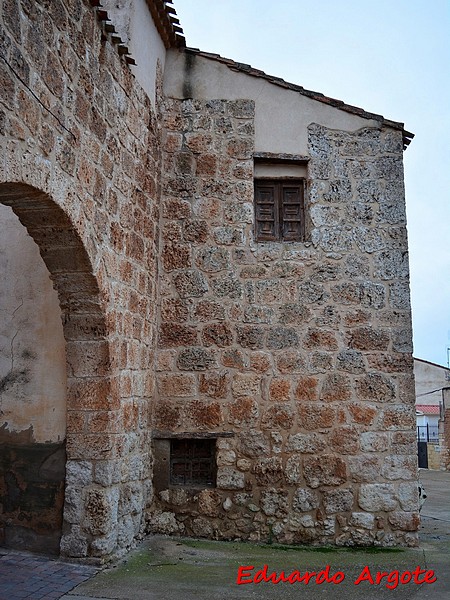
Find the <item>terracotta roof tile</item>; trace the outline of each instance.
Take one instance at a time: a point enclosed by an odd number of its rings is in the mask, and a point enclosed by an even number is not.
[[[440,406],[438,405],[426,405],[416,404],[415,406],[416,410],[428,415],[439,415],[440,413]]]
[[[176,11],[172,4],[173,4],[171,0],[147,0],[147,4],[151,13],[153,19],[160,35],[166,48],[183,47],[186,45],[182,29],[179,25],[179,21],[176,17]]]

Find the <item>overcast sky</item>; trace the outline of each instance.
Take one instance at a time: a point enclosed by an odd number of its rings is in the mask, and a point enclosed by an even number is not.
[[[320,0],[313,2],[302,0],[173,0],[189,47],[195,47],[246,63],[287,80],[405,124],[405,128],[416,135],[404,156],[409,240],[415,357],[447,366],[447,349],[450,345],[450,83],[450,3],[446,0]]]

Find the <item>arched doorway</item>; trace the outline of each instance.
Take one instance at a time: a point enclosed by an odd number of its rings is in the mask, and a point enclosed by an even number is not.
[[[103,390],[107,389],[109,366],[105,323],[99,297],[99,291],[89,258],[78,234],[65,212],[46,194],[28,185],[15,183],[0,184],[1,221],[0,269],[3,282],[0,305],[0,500],[2,507],[0,518],[0,543],[9,547],[58,554],[63,525],[66,454],[66,432],[71,438],[71,447],[77,447],[77,459],[82,453],[82,444],[77,444],[76,439],[84,430],[82,413],[78,410],[79,390],[90,381],[104,381]],[[89,361],[89,354],[96,354],[96,360]],[[80,491],[87,484],[80,481]]]

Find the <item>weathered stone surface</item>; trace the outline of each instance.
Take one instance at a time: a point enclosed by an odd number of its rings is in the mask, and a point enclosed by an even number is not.
[[[346,463],[342,458],[329,454],[324,454],[317,456],[306,456],[304,459],[304,476],[307,483],[311,488],[316,488],[322,485],[336,486],[345,482],[347,477]]]
[[[119,497],[119,492],[117,488],[104,489],[98,488],[89,491],[86,496],[85,503],[83,523],[83,528],[92,535],[106,534],[113,529],[117,521]]]
[[[85,558],[88,554],[88,541],[86,535],[81,530],[80,526],[72,525],[70,532],[63,537],[61,541],[61,555],[76,558]]]
[[[165,245],[161,254],[162,263],[166,271],[172,271],[178,269],[185,269],[191,267],[192,265],[190,249],[184,245],[172,242]]]
[[[350,414],[354,423],[361,424],[368,426],[373,424],[378,413],[377,409],[374,405],[370,405],[366,403],[352,403],[347,406],[347,408]]]
[[[201,272],[193,270],[187,270],[185,271],[181,271],[174,276],[174,284],[178,293],[181,298],[196,297],[202,297],[208,290],[208,286],[205,278]]]
[[[286,481],[290,484],[300,484],[303,476],[302,466],[301,455],[294,455],[289,458],[286,463],[285,473]]]
[[[337,357],[337,368],[344,371],[351,373],[362,373],[366,369],[363,356],[361,352],[354,350],[347,349],[340,352]]]
[[[252,458],[256,458],[262,456],[266,456],[269,454],[270,446],[267,437],[263,432],[255,430],[251,430],[240,436],[240,452],[245,456]]]
[[[250,362],[250,369],[259,373],[266,373],[270,370],[271,364],[271,355],[265,352],[252,352],[249,354]]]
[[[312,314],[310,308],[302,304],[286,304],[281,306],[279,310],[280,315],[279,322],[284,325],[300,325],[307,322],[311,319]]]
[[[275,404],[263,412],[261,423],[265,429],[279,429],[288,430],[292,428],[294,421],[294,409],[284,404]]]
[[[293,505],[294,510],[301,512],[308,512],[319,507],[320,503],[319,497],[317,492],[303,488],[298,488],[295,493]]]
[[[215,355],[213,351],[205,349],[201,347],[194,347],[181,350],[178,357],[177,365],[180,370],[191,371],[198,371],[205,370],[209,368],[214,368],[217,364]]]
[[[263,348],[264,344],[265,331],[262,327],[256,326],[243,326],[237,328],[237,341],[242,347],[256,349]]]
[[[364,512],[354,512],[351,516],[349,523],[352,526],[359,528],[363,528],[369,530],[373,530],[375,526],[375,518],[373,514]]]
[[[194,376],[189,374],[161,374],[157,376],[159,392],[164,397],[186,397],[194,394],[196,381]]]
[[[199,377],[199,392],[207,395],[212,398],[225,398],[227,394],[228,382],[228,374],[225,372],[208,371],[207,373],[201,373]]]
[[[234,396],[258,396],[260,393],[260,389],[261,381],[259,375],[249,374],[241,374],[237,373],[233,378],[232,385],[232,391]]]
[[[274,310],[270,308],[265,306],[261,306],[253,304],[245,308],[244,315],[244,322],[249,323],[256,323],[254,324],[263,323],[271,323],[273,319]]]
[[[244,488],[245,480],[245,474],[233,468],[228,466],[225,466],[217,469],[217,477],[216,484],[219,489],[231,490],[242,489]]]
[[[363,432],[361,435],[361,450],[364,452],[381,452],[386,449],[389,441],[388,434],[383,432]]]
[[[415,531],[419,528],[420,522],[420,518],[418,512],[409,513],[407,512],[395,511],[390,513],[389,518],[389,522],[394,530],[411,531]]]
[[[362,328],[355,329],[350,332],[349,339],[349,346],[354,349],[366,351],[380,350],[385,351],[388,349],[389,341],[389,335],[384,330],[377,330],[367,327],[360,327]]]
[[[242,297],[243,293],[243,288],[241,283],[232,273],[228,273],[227,275],[220,277],[215,278],[212,282],[212,287],[216,296],[219,298],[223,298],[238,299]]]
[[[289,435],[287,451],[292,452],[298,452],[304,454],[315,454],[322,451],[326,446],[325,438],[319,434],[315,433],[307,434],[298,433]]]
[[[324,350],[333,351],[338,349],[338,344],[336,339],[335,334],[329,331],[319,330],[314,330],[310,329],[305,336],[303,344],[306,349],[320,349]]]
[[[204,515],[212,517],[216,517],[220,514],[221,496],[216,490],[202,490],[198,495],[198,504],[199,512]]]
[[[305,377],[298,378],[297,383],[295,389],[294,395],[297,400],[304,401],[302,400],[310,401],[317,400],[319,396],[318,393],[318,379],[314,377],[305,376]]]
[[[207,247],[197,251],[195,260],[197,265],[203,272],[210,273],[215,273],[229,268],[230,264],[230,258],[228,250],[218,247]]]
[[[306,363],[305,359],[299,351],[293,350],[286,350],[277,356],[277,367],[280,373],[284,374],[299,373],[304,371]]]
[[[170,512],[161,512],[160,514],[156,513],[149,519],[148,526],[151,532],[163,534],[168,535],[178,534],[184,532],[184,527],[183,523],[177,522],[176,518],[174,513]]]
[[[257,460],[253,469],[258,484],[262,486],[278,484],[283,480],[283,467],[281,457],[276,457],[264,458]]]
[[[334,451],[342,455],[351,455],[356,454],[359,450],[359,432],[357,428],[353,426],[342,426],[332,432],[329,439],[331,448]]]
[[[269,329],[267,336],[267,346],[269,349],[278,350],[280,349],[298,346],[299,342],[298,334],[295,329],[278,327]]]
[[[379,402],[392,402],[395,397],[395,385],[391,378],[385,375],[376,373],[369,373],[361,379],[357,381],[356,389],[359,398]]]
[[[354,498],[353,493],[350,489],[340,489],[336,490],[323,491],[323,501],[326,514],[334,514],[340,512],[346,512],[352,510]]]
[[[390,408],[387,408],[381,413],[379,418],[381,427],[386,430],[393,430],[402,429],[411,430],[415,425],[415,414],[411,407],[407,406],[394,406]]]
[[[386,511],[391,511],[397,509],[397,503],[394,484],[388,484],[376,483],[374,484],[362,484],[359,491],[358,502],[359,506],[364,510],[369,512]]]
[[[236,455],[234,451],[232,450],[220,450],[216,455],[216,461],[218,466],[230,465],[234,465],[236,462]]]
[[[359,456],[350,456],[348,459],[348,465],[352,480],[358,482],[371,482],[376,481],[379,475],[381,467],[381,460],[378,456],[370,455],[361,455]]]
[[[324,379],[320,395],[321,399],[327,402],[342,402],[351,398],[351,387],[349,378],[345,375],[337,373],[332,373],[334,374],[327,375]]]
[[[330,406],[321,406],[316,403],[308,404],[299,403],[298,409],[299,425],[305,429],[313,431],[329,428],[334,424],[336,415],[335,409]]]
[[[194,345],[197,341],[197,332],[194,328],[175,323],[162,323],[160,329],[159,345],[162,348]]]
[[[225,323],[218,324],[214,324],[208,325],[203,328],[202,337],[203,342],[205,346],[215,345],[219,347],[225,347],[231,345],[233,342],[233,334],[231,329],[229,325]]]
[[[405,511],[412,512],[417,512],[419,507],[418,486],[416,481],[401,483],[398,488],[398,493],[397,497],[400,503],[401,508]]]
[[[244,426],[255,425],[259,415],[259,410],[257,401],[250,397],[239,397],[236,401],[229,405],[229,416],[230,414],[229,422],[235,425]]]
[[[168,298],[163,300],[161,308],[161,316],[164,321],[169,322],[184,322],[188,319],[189,313],[189,308],[187,302],[176,298]]]
[[[196,537],[211,538],[213,535],[213,528],[211,522],[207,519],[203,517],[197,517],[192,520],[191,526],[193,533]]]
[[[225,320],[225,309],[220,303],[212,301],[206,300],[202,300],[197,303],[194,313],[194,317],[200,322],[203,322],[215,320]]]
[[[408,455],[391,455],[386,457],[381,472],[384,478],[388,480],[411,480],[415,478],[417,473],[417,460],[415,455],[408,456]]]
[[[272,380],[269,387],[269,399],[273,401],[287,401],[290,399],[291,383],[288,379],[281,379],[277,378]]]
[[[276,515],[277,517],[288,512],[288,494],[286,490],[273,488],[266,489],[268,490],[263,490],[261,494],[261,510],[268,516]]]

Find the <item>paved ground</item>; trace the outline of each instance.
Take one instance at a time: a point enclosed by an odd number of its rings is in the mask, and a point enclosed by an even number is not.
[[[68,563],[58,560],[31,554],[0,549],[0,600],[56,600],[79,584],[98,572],[96,568]]]
[[[0,553],[0,600],[57,600],[164,600],[175,597],[185,600],[257,600],[324,599],[332,595],[333,600],[450,600],[450,473],[421,470],[421,477],[427,493],[427,499],[422,512],[421,548],[400,551],[314,550],[255,546],[250,544],[179,540],[156,536],[147,539],[120,564],[96,574],[96,569],[16,552]],[[255,567],[242,573],[242,580],[246,581],[266,564],[269,572],[290,574],[293,570],[316,572],[329,568],[329,578],[339,571],[346,577],[338,584],[325,582],[319,585],[312,579],[309,584],[284,582],[236,585],[239,566]],[[407,572],[413,572],[418,568],[434,571],[437,580],[429,584],[399,583],[395,588],[397,576]],[[392,573],[388,582],[385,576],[379,585],[365,581],[354,585],[367,566],[371,576],[375,578],[377,572]]]

